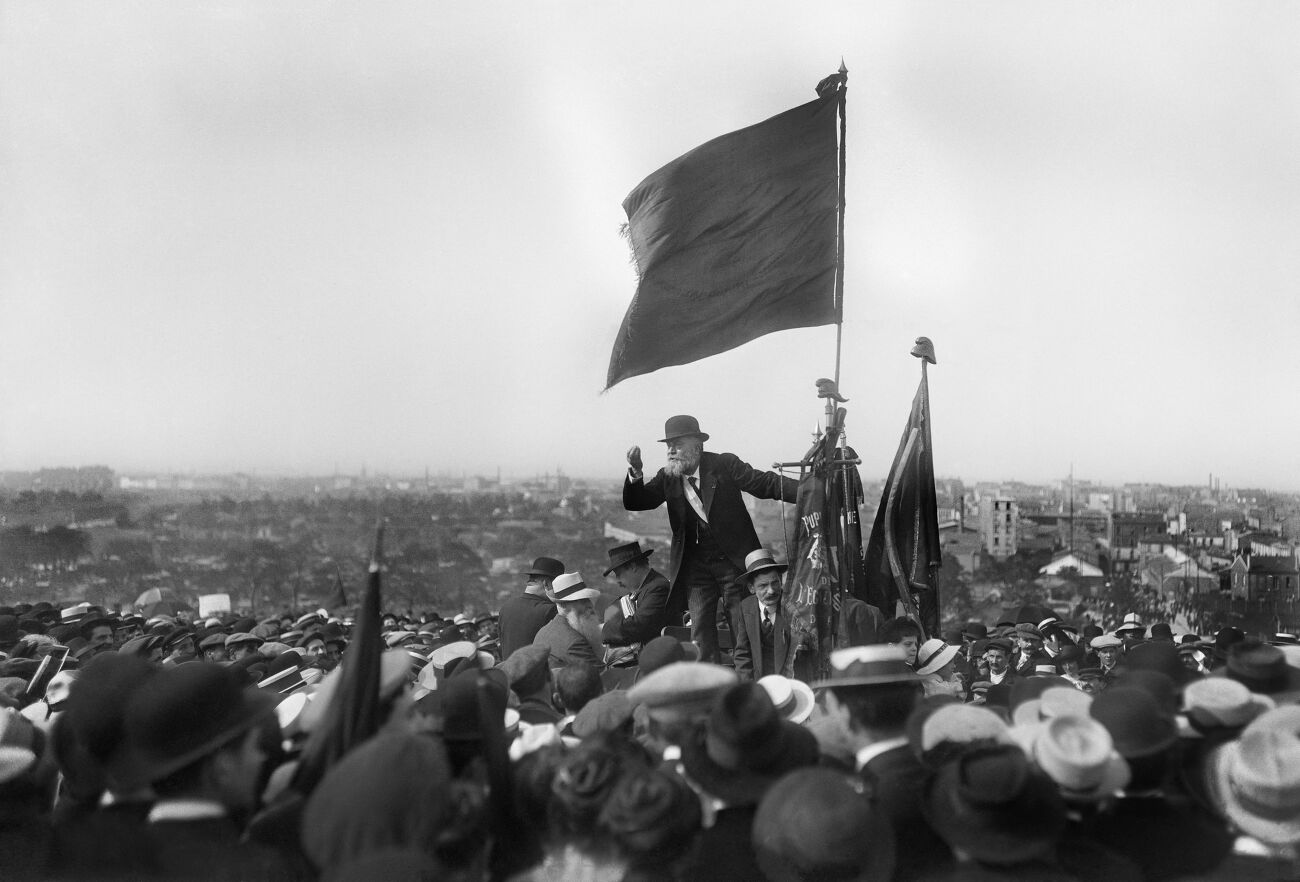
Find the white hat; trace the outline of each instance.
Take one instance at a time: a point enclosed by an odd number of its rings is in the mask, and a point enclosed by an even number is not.
[[[932,638],[924,642],[918,650],[916,661],[916,673],[923,676],[936,673],[955,658],[959,651],[958,647],[950,646],[940,639]]]
[[[1086,715],[1066,714],[1055,718],[1040,728],[1029,749],[1032,759],[1057,785],[1062,796],[1069,802],[1095,802],[1117,793],[1128,783],[1130,776],[1128,765],[1115,749],[1112,738],[1104,725]]]
[[[569,602],[586,599],[593,600],[600,596],[599,590],[586,586],[580,573],[575,571],[571,573],[564,573],[556,577],[547,593],[548,598],[556,602]]]
[[[791,723],[802,724],[810,717],[815,701],[813,691],[806,683],[775,674],[760,678],[757,682],[769,695],[778,713]]]

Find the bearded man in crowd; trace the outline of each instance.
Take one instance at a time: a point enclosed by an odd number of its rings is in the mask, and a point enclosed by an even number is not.
[[[586,586],[580,573],[563,573],[555,579],[547,595],[556,606],[557,614],[538,631],[531,645],[547,647],[549,654],[549,664],[552,669],[575,664],[585,664],[601,668],[602,623],[593,603],[599,597],[600,591]]]

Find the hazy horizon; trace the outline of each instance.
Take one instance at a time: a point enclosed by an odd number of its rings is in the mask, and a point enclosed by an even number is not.
[[[1097,6],[1045,1],[825,3],[811,11],[777,2],[537,5],[268,3],[239,0],[205,4],[14,0],[0,16],[0,471],[99,462],[121,471],[377,471],[419,474],[450,461],[471,472],[619,474],[631,443],[661,462],[664,418],[693,412],[720,449],[760,466],[801,456],[821,413],[813,381],[834,374],[834,327],[780,332],[703,361],[628,380],[601,394],[613,339],[635,290],[620,202],[648,173],[703,142],[812,99],[814,85],[845,60],[849,71],[844,351],[840,387],[849,400],[848,432],[869,480],[887,473],[919,376],[912,340],[933,338],[939,363],[929,370],[936,472],[1047,484],[1073,473],[1107,483],[1158,483],[1300,490],[1299,360],[1290,353],[1300,324],[1300,55],[1300,4],[1151,0]]]

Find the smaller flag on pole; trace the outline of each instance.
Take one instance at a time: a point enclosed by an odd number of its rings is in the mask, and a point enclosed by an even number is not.
[[[886,482],[865,555],[868,602],[888,613],[900,603],[929,636],[939,631],[937,572],[941,559],[930,423],[927,363],[935,363],[932,344],[925,338],[919,338],[912,354],[922,359],[922,375],[900,443]]]
[[[336,564],[336,580],[333,592],[324,604],[327,609],[333,610],[348,606],[348,602],[346,593],[340,570]]]
[[[155,587],[146,590],[139,595],[135,601],[134,604],[137,609],[142,609],[161,602],[162,600],[162,594],[159,588]]]

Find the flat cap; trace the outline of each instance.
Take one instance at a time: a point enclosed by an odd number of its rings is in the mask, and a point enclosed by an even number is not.
[[[633,706],[644,705],[651,716],[682,717],[708,714],[717,695],[739,680],[732,670],[713,664],[701,662],[675,662],[657,670],[637,682],[628,692],[628,700]]]
[[[518,682],[527,678],[546,665],[549,657],[549,649],[542,645],[532,644],[520,648],[497,666],[505,673],[509,683],[512,687]]]
[[[1093,638],[1090,643],[1091,648],[1095,650],[1109,648],[1119,648],[1123,646],[1123,640],[1114,634],[1103,634]]]

